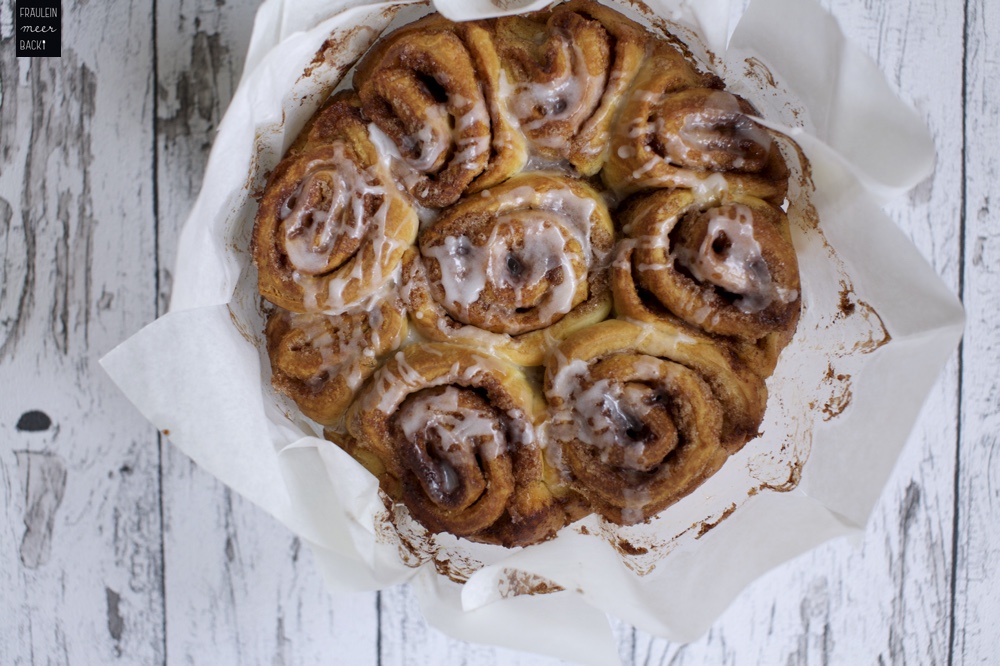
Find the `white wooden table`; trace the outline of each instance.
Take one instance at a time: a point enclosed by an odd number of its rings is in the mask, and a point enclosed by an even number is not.
[[[197,193],[213,136],[240,74],[256,4],[229,0],[65,0],[61,59],[15,58],[11,0],[0,2],[0,610],[0,664],[506,664],[524,666],[557,663],[550,659],[462,643],[427,628],[407,588],[343,596],[328,595],[305,547],[274,520],[215,481],[172,447],[132,408],[98,367],[97,359],[166,309],[178,229]],[[835,541],[773,571],[747,589],[702,640],[676,645],[616,624],[623,664],[1000,664],[996,626],[1000,623],[1000,362],[1000,225],[993,210],[1000,206],[1000,3],[988,0],[826,0],[850,37],[875,58],[893,85],[929,124],[940,156],[936,173],[888,210],[967,307],[968,323],[963,345],[944,370],[898,463],[860,546]]]

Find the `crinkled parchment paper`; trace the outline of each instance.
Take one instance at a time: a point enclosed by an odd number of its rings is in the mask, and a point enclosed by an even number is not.
[[[306,120],[381,31],[427,13],[429,6],[407,2],[362,3],[349,0],[266,0],[258,12],[243,79],[223,120],[208,165],[202,191],[181,236],[171,311],[111,352],[102,362],[115,381],[148,419],[205,469],[282,521],[310,545],[331,589],[373,589],[411,581],[430,622],[456,637],[549,654],[589,664],[615,663],[618,656],[605,614],[610,613],[653,633],[681,642],[699,637],[745,585],[766,570],[830,538],[862,530],[930,387],[960,337],[962,308],[907,239],[878,208],[927,176],[933,167],[933,146],[920,120],[895,97],[870,59],[845,42],[838,25],[811,0],[754,0],[742,18],[734,17],[733,0],[606,1],[653,26],[665,22],[737,92],[754,102],[771,127],[795,139],[809,161],[786,151],[794,168],[789,211],[802,271],[804,312],[797,333],[768,384],[771,395],[761,437],[751,442],[700,489],[647,524],[619,528],[592,516],[566,528],[553,540],[519,551],[479,545],[445,535],[428,535],[399,509],[386,510],[375,480],[272,390],[262,336],[263,324],[248,247],[256,206],[253,196]],[[436,0],[440,12],[458,19],[537,8],[547,3]]]

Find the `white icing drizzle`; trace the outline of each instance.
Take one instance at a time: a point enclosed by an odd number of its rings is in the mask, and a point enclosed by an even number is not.
[[[393,163],[399,161],[404,161],[392,139],[387,135],[374,123],[369,123],[367,127],[370,140],[375,147],[381,163],[387,169],[391,169]]]
[[[607,75],[604,71],[596,77],[589,73],[585,57],[579,46],[566,36],[557,35],[562,51],[573,52],[567,59],[571,62],[571,70],[561,72],[555,80],[543,83],[521,82],[515,86],[508,99],[513,114],[519,119],[521,128],[529,133],[539,130],[554,121],[567,122],[574,128],[579,127],[599,103],[604,90]],[[558,135],[550,136],[541,135],[532,137],[533,144],[546,148],[561,148],[567,145],[566,138]],[[538,118],[530,119],[538,113]]]
[[[296,272],[314,275],[327,271],[330,255],[339,239],[359,240],[364,235],[369,219],[365,213],[365,197],[384,196],[386,190],[373,182],[345,155],[343,143],[338,142],[333,145],[335,154],[331,160],[315,160],[307,165],[306,174],[296,192],[283,203],[279,212],[284,238],[284,248],[290,263]],[[310,200],[319,193],[328,205],[326,210],[313,208]]]
[[[446,339],[475,341],[476,345],[494,355],[498,354],[497,349],[509,341],[509,337],[472,326],[463,325],[450,318],[447,311],[427,293],[427,276],[422,263],[419,259],[416,263],[416,271],[407,275],[403,290],[403,298],[411,309],[411,315],[418,321],[428,317],[433,321],[433,327]],[[413,294],[420,294],[420,298],[427,300],[421,305],[416,305]],[[427,312],[423,311],[419,307],[427,308]]]
[[[417,328],[413,326],[408,326],[405,337],[401,340],[397,347],[405,348],[414,344],[425,343],[429,341],[421,334]]]
[[[398,407],[407,395],[417,390],[452,383],[463,385],[475,385],[479,374],[492,364],[484,358],[481,364],[470,366],[459,372],[459,366],[455,365],[450,373],[442,375],[436,379],[428,381],[408,364],[404,353],[400,351],[395,354],[396,371],[392,372],[385,366],[380,370],[376,380],[380,390],[371,392],[364,409],[377,409],[385,414],[390,414]]]
[[[316,366],[314,374],[305,382],[315,388],[324,382],[343,361],[343,350],[345,343],[350,341],[353,330],[345,331],[338,327],[332,327],[328,325],[327,318],[323,315],[294,313],[290,312],[284,314],[291,329],[301,331],[307,347],[320,353],[320,363]]]
[[[627,271],[631,269],[633,265],[631,261],[631,254],[637,246],[637,240],[629,238],[622,238],[618,244],[618,248],[611,265],[614,270],[623,270]]]
[[[715,91],[708,95],[702,110],[685,114],[680,130],[667,131],[665,117],[656,115],[652,123],[644,113],[631,121],[624,136],[638,145],[620,144],[614,154],[621,160],[631,160],[638,157],[641,161],[628,176],[641,187],[685,187],[701,198],[717,198],[728,191],[729,185],[715,160],[720,150],[726,151],[732,160],[726,169],[738,171],[757,166],[748,161],[753,152],[761,159],[769,153],[773,140],[769,133],[743,112],[736,97],[726,91]],[[656,106],[669,96],[646,90],[638,90],[632,94],[632,98]],[[645,137],[654,134],[663,148],[663,154],[659,154],[648,145]],[[725,133],[721,135],[719,127],[725,127]]]
[[[674,175],[672,180],[678,184],[689,189],[700,199],[718,199],[729,191],[729,182],[722,173],[716,172],[705,174],[698,174],[694,172],[682,172]]]
[[[350,270],[343,274],[326,280],[326,290],[321,289],[321,283],[308,274],[293,270],[292,278],[303,289],[303,304],[311,311],[321,311],[331,314],[339,313],[355,304],[345,299],[344,292],[348,284],[385,284],[391,280],[397,280],[401,268],[398,264],[387,274],[383,267],[389,263],[393,253],[406,247],[406,243],[390,234],[386,230],[387,216],[390,205],[390,197],[386,196],[376,213],[369,218],[368,238],[369,246],[362,245],[349,263]],[[368,271],[360,257],[369,250],[375,257]],[[319,300],[320,294],[324,294],[326,298],[322,307]]]
[[[630,173],[631,179],[643,187],[656,186],[689,188],[699,199],[717,199],[729,191],[729,183],[723,173],[692,170],[677,167],[647,147],[639,147],[639,154],[646,157],[645,161]],[[619,157],[624,149],[631,149],[631,146],[619,146]],[[634,154],[634,151],[625,150],[626,153]]]
[[[499,107],[504,119],[515,129],[520,129],[520,121],[513,113],[511,107],[517,87],[509,81],[505,69],[500,69],[498,84],[498,99],[501,100]]]
[[[633,93],[633,97],[644,103],[654,105],[659,105],[666,98],[665,94],[645,89],[638,89]]]
[[[388,372],[385,365],[379,375],[379,385],[380,391],[368,394],[378,400],[377,409],[386,414],[391,413],[408,393],[419,388],[423,385],[423,377],[406,363],[404,352],[400,351],[394,356],[397,366],[397,371],[393,373]]]
[[[708,95],[701,111],[685,114],[680,130],[676,132],[666,130],[666,118],[657,115],[652,125],[644,115],[632,121],[626,135],[630,139],[638,139],[655,133],[665,147],[665,155],[659,157],[664,161],[681,167],[701,169],[712,169],[716,167],[713,152],[721,149],[720,139],[725,139],[731,144],[726,150],[742,150],[741,146],[749,145],[755,146],[762,156],[770,151],[773,141],[769,133],[743,112],[736,97],[726,91],[715,91]],[[654,105],[659,105],[667,96],[643,89],[633,93],[633,98]],[[733,154],[732,169],[740,170],[748,166],[745,153]],[[635,155],[634,151],[627,150],[628,146],[619,146],[618,157],[628,159]],[[648,162],[633,172],[633,178],[637,178],[654,167]],[[726,127],[724,138],[720,134],[719,127]]]
[[[593,259],[600,260],[604,257],[591,257],[590,220],[597,204],[592,199],[580,197],[567,187],[539,192],[526,184],[499,195],[497,214],[487,242],[478,247],[466,235],[445,237],[444,243],[424,249],[424,255],[437,261],[440,267],[445,310],[464,323],[468,323],[469,309],[480,297],[487,284],[499,291],[513,290],[516,307],[535,307],[540,321],[547,325],[572,310],[574,296],[586,275],[578,276],[573,266],[573,257],[567,250],[567,242],[572,239],[580,246],[580,256],[588,267]],[[559,280],[553,279],[541,300],[529,302],[525,295],[556,268],[560,269]],[[520,228],[524,247],[511,248],[506,239],[514,236],[514,228]]]
[[[591,198],[579,196],[569,188],[561,188],[539,191],[528,185],[523,185],[507,191],[500,199],[500,207],[497,213],[503,213],[513,209],[529,208],[560,213],[567,225],[581,245],[585,256],[589,256],[591,252],[590,240],[591,218],[597,208],[597,202]]]
[[[458,95],[452,95],[452,102],[457,107],[468,106],[467,110],[456,118],[451,139],[457,149],[452,159],[452,164],[461,164],[466,169],[474,169],[478,168],[474,161],[481,155],[490,151],[490,117],[483,99],[468,100]],[[487,130],[478,134],[473,133],[478,124]]]
[[[563,173],[571,176],[576,174],[574,167],[564,158],[554,159],[548,158],[537,153],[532,153],[528,158],[527,162],[524,168],[525,171],[553,171]]]
[[[440,217],[441,213],[440,209],[422,206],[415,201],[412,204],[418,218],[421,231],[422,230],[430,226]]]
[[[619,146],[616,152],[619,158],[624,159],[629,159],[636,154],[635,148],[630,145],[624,144]]]
[[[412,190],[419,182],[422,174],[436,171],[443,158],[453,145],[455,150],[448,164],[472,170],[480,168],[475,161],[490,149],[490,117],[485,101],[480,97],[468,99],[458,94],[452,94],[447,103],[429,105],[425,110],[427,117],[416,133],[403,137],[403,146],[397,146],[393,140],[382,132],[373,130],[371,124],[369,129],[379,153],[408,167],[402,170],[397,165],[394,170],[407,190]],[[417,155],[413,157],[401,155],[400,149]]]
[[[686,269],[698,282],[712,284],[740,297],[733,303],[742,313],[751,314],[764,310],[776,300],[784,304],[797,298],[797,290],[777,289],[762,253],[761,246],[754,236],[753,211],[740,203],[712,209],[704,214],[708,216],[704,238],[698,248],[680,246],[673,253],[677,262]]]
[[[400,331],[396,331],[396,338],[383,341],[380,331],[385,321],[380,305],[372,309],[360,307],[333,318],[327,315],[310,313],[285,313],[290,329],[301,331],[305,341],[304,347],[319,353],[321,361],[315,366],[313,375],[304,382],[316,389],[336,375],[343,376],[350,391],[356,391],[364,379],[361,355],[373,359],[384,351],[400,344]]]
[[[493,129],[493,144],[496,151],[513,150],[521,150],[525,147],[527,140],[520,126],[520,122],[511,111],[510,104],[514,91],[514,87],[507,77],[505,70],[501,66],[498,80],[496,94],[491,95],[492,99],[492,104],[491,108],[495,116],[499,121]]]
[[[487,262],[488,246],[484,247],[476,246],[466,235],[445,237],[443,244],[425,249],[423,254],[438,261],[441,274],[441,285],[444,290],[446,299],[453,308],[457,308],[462,318],[467,318],[470,305],[478,300],[485,286],[488,276],[484,266]]]
[[[626,487],[622,489],[622,496],[625,501],[627,506],[621,509],[622,520],[626,524],[633,524],[642,521],[645,516],[645,512],[644,507],[648,506],[652,500],[652,496],[648,487],[640,487],[632,488]]]
[[[741,170],[746,166],[746,154],[742,152],[741,143],[755,146],[764,156],[770,151],[773,140],[767,132],[743,112],[736,97],[724,91],[716,91],[709,95],[701,112],[686,115],[682,126],[676,134],[665,134],[669,140],[667,149],[672,161],[703,168],[713,168],[712,151],[719,149],[719,126],[726,126],[726,139],[730,145],[726,150],[735,151],[732,169]]]
[[[432,170],[448,149],[450,137],[434,131],[436,127],[448,127],[449,121],[447,109],[441,104],[435,104],[426,107],[425,112],[427,116],[417,133],[404,138],[404,148],[411,149],[417,147],[418,157],[403,157],[412,168],[425,172]]]
[[[397,412],[397,422],[407,440],[413,441],[418,434],[423,434],[426,439],[434,443],[434,452],[438,458],[458,464],[462,455],[474,444],[482,461],[492,461],[506,452],[506,440],[501,426],[496,418],[488,416],[478,409],[464,409],[459,406],[460,389],[448,385],[441,393],[436,395],[425,393],[416,396]]]
[[[620,464],[626,468],[639,469],[644,467],[641,459],[645,451],[644,440],[638,437],[648,420],[648,414],[655,407],[647,400],[652,388],[642,383],[656,384],[663,378],[658,358],[641,359],[634,364],[628,382],[606,379],[590,380],[588,363],[577,358],[562,367],[551,384],[547,394],[559,398],[548,430],[555,438],[564,442],[576,442],[595,448],[603,464],[611,464],[614,453],[620,453]]]
[[[508,215],[498,219],[487,245],[489,256],[486,267],[487,278],[495,285],[513,290],[515,303],[518,308],[532,306],[537,307],[537,315],[540,322],[547,326],[554,318],[567,314],[573,307],[573,299],[581,280],[573,269],[572,257],[567,250],[564,232],[559,220],[550,213],[538,211],[531,215],[517,213],[512,221]],[[530,302],[524,292],[544,279],[555,268],[560,268],[560,281],[550,283],[541,303]],[[516,252],[503,241],[505,228],[512,224],[519,224],[523,230],[523,247]]]

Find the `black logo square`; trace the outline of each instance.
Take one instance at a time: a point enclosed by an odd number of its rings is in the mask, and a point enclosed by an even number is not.
[[[61,57],[62,0],[14,0],[16,57]]]

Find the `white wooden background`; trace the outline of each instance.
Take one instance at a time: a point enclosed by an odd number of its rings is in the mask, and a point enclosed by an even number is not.
[[[0,664],[486,664],[542,666],[555,660],[454,641],[426,627],[407,588],[344,596],[326,594],[306,548],[275,521],[216,482],[158,436],[122,397],[96,364],[104,353],[165,310],[178,229],[196,195],[217,125],[239,78],[256,3],[233,0],[65,0],[61,59],[17,59],[13,39],[12,0],[0,2],[0,583]],[[876,59],[895,89],[919,111],[933,133],[939,155],[938,171],[889,211],[968,308],[965,340],[936,385],[859,546],[832,542],[770,573],[747,590],[700,641],[678,646],[617,624],[623,664],[1000,664],[996,638],[1000,617],[1000,367],[1000,222],[1000,129],[1000,3],[993,0],[825,0],[849,36]]]

